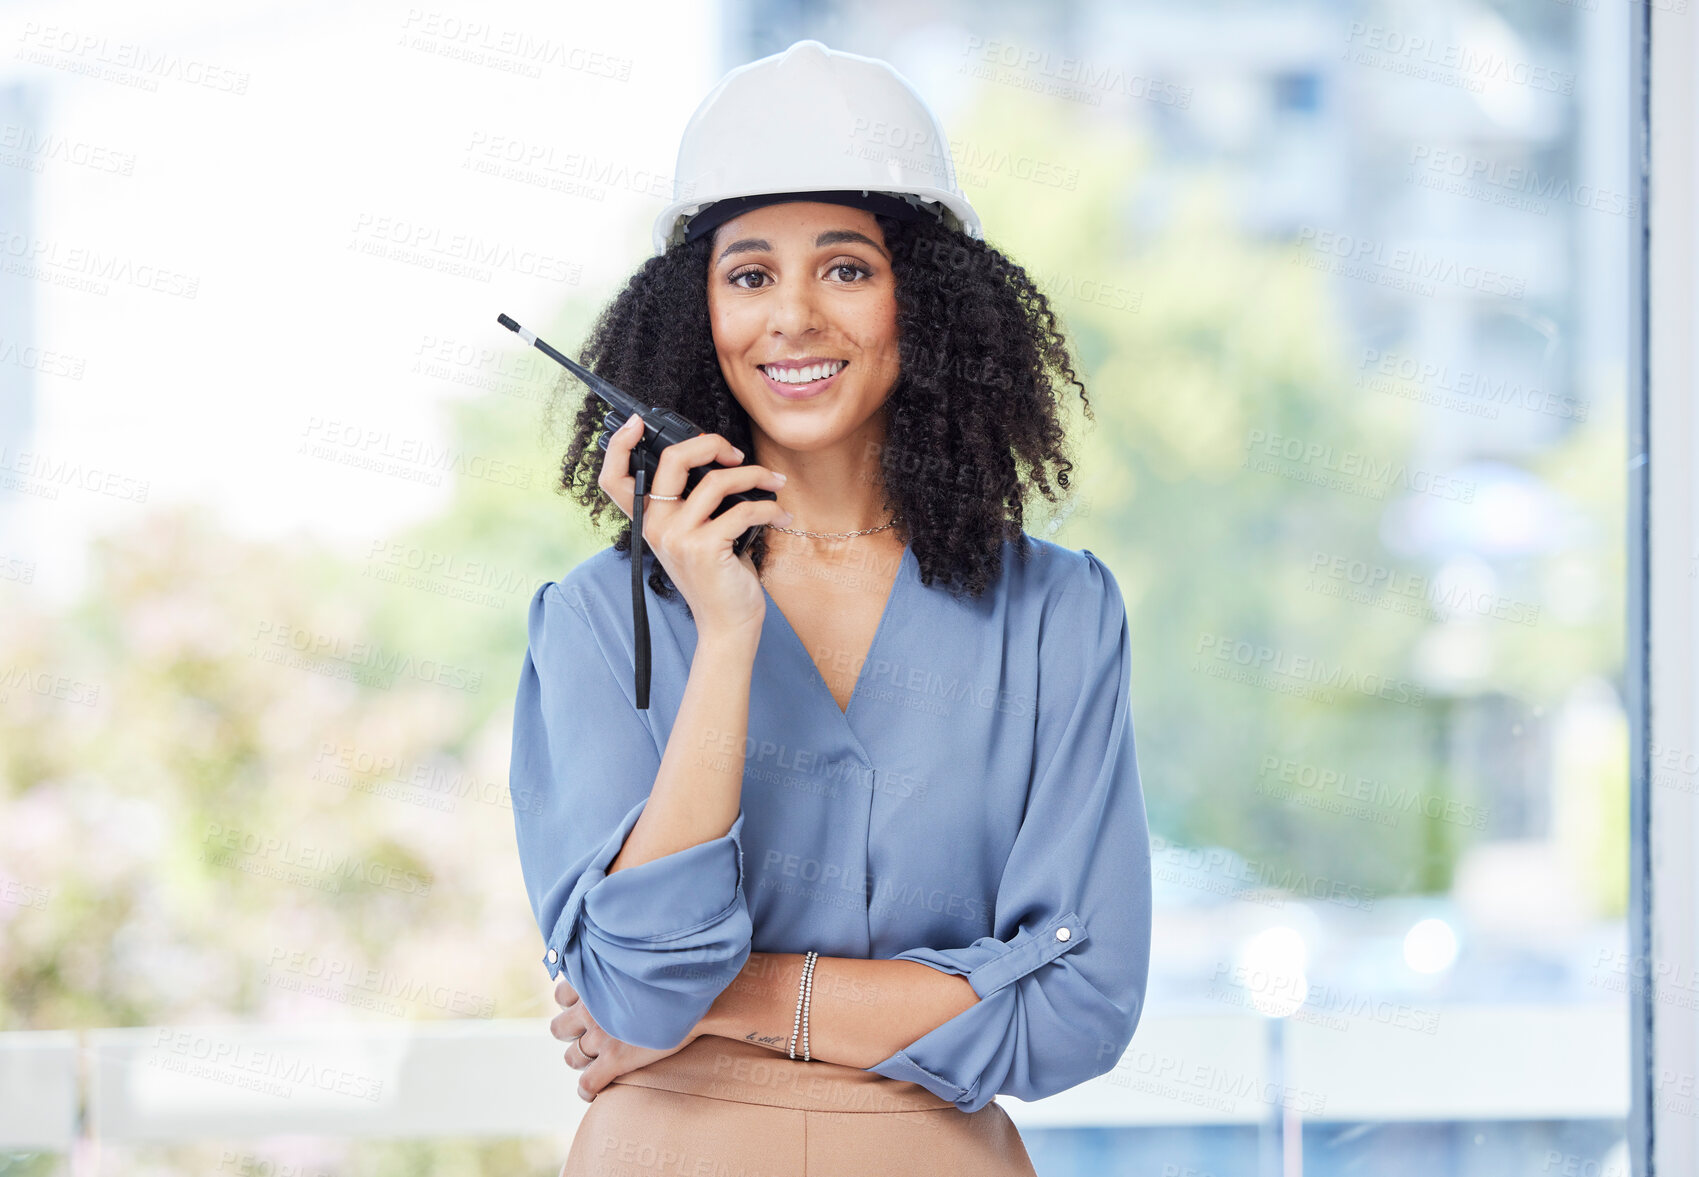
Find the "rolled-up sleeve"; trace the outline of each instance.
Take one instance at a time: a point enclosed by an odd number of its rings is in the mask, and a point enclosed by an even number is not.
[[[1145,805],[1137,766],[1130,701],[1131,650],[1124,600],[1110,571],[1086,550],[1082,573],[1048,605],[1040,639],[1033,775],[1025,815],[997,888],[994,935],[953,949],[917,948],[895,955],[967,978],[980,1001],[869,1070],[887,1077],[914,1082],[972,1113],[1003,1093],[1028,1101],[1055,1094],[1113,1069],[1132,1040],[1145,1000],[1151,937],[1151,856]]]
[[[528,647],[520,674],[514,717],[510,783],[522,873],[545,944],[544,963],[552,979],[564,971],[597,1025],[618,1040],[660,1050],[679,1045],[745,963],[751,950],[751,923],[744,892],[741,809],[727,834],[608,875],[607,871],[643,811],[659,770],[662,750],[635,707],[631,673],[618,677],[572,585],[551,582],[538,589],[530,602]]]

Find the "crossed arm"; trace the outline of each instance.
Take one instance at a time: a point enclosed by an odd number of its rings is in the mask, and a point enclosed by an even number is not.
[[[925,964],[904,960],[872,960],[819,956],[812,977],[808,1019],[809,1053],[815,1059],[866,1069],[886,1059],[976,1003],[980,999],[964,976],[947,974]],[[755,953],[698,1024],[698,1033],[752,1042],[786,1054],[796,1019],[803,954]]]
[[[817,957],[809,995],[809,1054],[815,1059],[863,1069],[874,1066],[976,1004],[979,998],[964,976],[948,974],[917,961]],[[565,1059],[582,1073],[579,1096],[589,1101],[616,1077],[668,1055],[704,1034],[751,1042],[788,1056],[797,1012],[797,1000],[804,956],[792,953],[751,953],[742,970],[720,995],[684,1043],[670,1051],[636,1047],[607,1036],[591,1018],[564,976],[557,981],[556,996],[563,1009],[550,1025],[554,1036],[569,1043]]]

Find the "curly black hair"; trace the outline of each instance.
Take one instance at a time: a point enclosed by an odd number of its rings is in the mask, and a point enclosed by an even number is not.
[[[883,504],[907,538],[925,584],[938,582],[976,597],[1000,574],[1002,542],[1012,540],[1025,560],[1024,503],[1034,489],[1055,504],[1055,486],[1067,492],[1071,469],[1057,380],[1078,386],[1086,417],[1095,419],[1050,303],[1024,269],[995,248],[927,214],[906,222],[875,213],[893,260],[900,374],[887,401],[886,439],[880,458]],[[643,264],[599,316],[577,360],[606,379],[669,409],[753,455],[749,418],[722,376],[712,336],[707,291],[713,233],[689,244],[678,243]],[[603,453],[596,443],[607,407],[595,396],[570,394],[576,378],[563,372],[553,402],[579,404],[556,490],[586,506],[593,527],[611,503],[598,484]],[[647,582],[663,598],[674,588],[657,559]],[[752,561],[760,569],[767,551],[764,531],[748,548]],[[629,552],[632,526],[628,517],[613,547]]]

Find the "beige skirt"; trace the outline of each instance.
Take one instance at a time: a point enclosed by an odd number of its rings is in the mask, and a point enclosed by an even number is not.
[[[592,1100],[576,1133],[561,1177],[876,1177],[923,1171],[931,1177],[1037,1177],[1017,1129],[996,1100],[971,1115],[914,1083],[890,1079],[857,1068],[819,1061],[806,1062],[755,1044],[705,1034],[680,1051],[615,1079]]]

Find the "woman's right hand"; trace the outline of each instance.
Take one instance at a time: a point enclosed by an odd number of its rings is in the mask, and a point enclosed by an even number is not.
[[[785,477],[762,466],[724,465],[709,471],[685,499],[645,502],[643,538],[689,604],[700,632],[759,632],[767,603],[752,559],[733,554],[733,542],[752,525],[788,524],[792,518],[774,501],[739,502],[716,518],[709,517],[728,493],[759,488],[778,491]],[[743,456],[720,434],[704,433],[664,448],[649,490],[655,495],[683,495],[689,469],[717,462],[736,463]],[[636,481],[630,472],[630,454],[641,431],[641,420],[635,413],[610,437],[597,484],[631,518]]]

